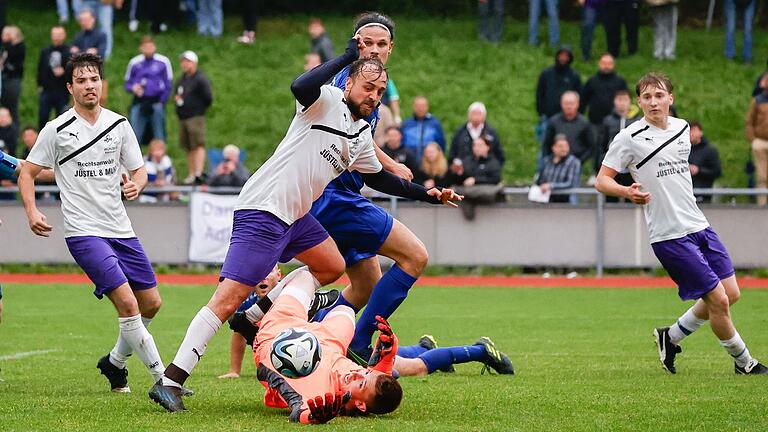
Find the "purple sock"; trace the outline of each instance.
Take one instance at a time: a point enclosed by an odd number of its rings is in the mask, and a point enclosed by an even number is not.
[[[414,358],[418,357],[422,354],[428,350],[420,345],[411,345],[409,346],[399,346],[398,348],[397,355],[404,358]]]
[[[453,364],[467,363],[473,361],[483,361],[486,357],[486,352],[485,347],[479,345],[473,345],[469,346],[458,346],[454,347],[438,348],[427,351],[418,356],[425,364],[430,374],[437,370],[444,368]]]
[[[317,312],[311,322],[321,322],[325,317],[328,313],[336,307],[342,305],[350,307],[356,315],[359,311],[359,309],[350,303],[344,298],[343,294],[340,294],[338,298],[334,304],[326,308],[322,309]]]

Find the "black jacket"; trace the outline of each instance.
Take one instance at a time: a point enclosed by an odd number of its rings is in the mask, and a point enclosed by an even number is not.
[[[407,149],[401,144],[398,148],[394,150],[387,146],[382,147],[382,151],[386,154],[391,158],[397,162],[403,164],[411,170],[415,176],[417,169],[418,171],[419,164],[412,152]]]
[[[59,66],[63,68],[70,57],[70,47],[65,44],[58,46],[52,45],[42,49],[40,55],[37,70],[37,85],[45,91],[56,91],[67,92],[65,76],[56,77],[53,72],[53,69]]]
[[[210,82],[204,73],[198,69],[191,77],[184,73],[178,79],[174,88],[176,89],[176,95],[181,95],[183,104],[176,103],[176,109],[179,119],[184,120],[193,117],[204,115],[207,109],[211,104],[213,99],[212,90]]]
[[[6,127],[0,127],[0,150],[9,154],[15,156],[18,137],[18,133],[17,128],[13,125]]]
[[[501,176],[502,166],[492,153],[489,153],[487,158],[481,158],[477,159],[471,156],[463,160],[464,172],[462,177],[462,181],[467,178],[474,177],[476,185],[487,184],[498,184],[501,180]]]
[[[14,45],[7,43],[2,44],[2,55],[5,59],[2,74],[2,79],[21,79],[23,76],[26,51],[25,42],[21,42]]]
[[[588,108],[588,120],[593,124],[600,125],[603,119],[613,111],[614,105],[613,103],[615,94],[618,90],[627,90],[627,84],[625,80],[614,72],[606,74],[600,72],[589,78],[582,91],[580,101],[582,112]]]
[[[536,90],[536,108],[539,115],[544,115],[549,118],[560,111],[560,98],[563,93],[570,90],[580,92],[581,88],[581,80],[579,74],[569,66],[573,60],[573,55],[571,50],[565,46],[557,52],[567,52],[570,56],[569,62],[563,66],[556,64],[546,69],[540,74]]]
[[[466,124],[457,129],[453,137],[448,158],[449,162],[458,159],[464,160],[465,158],[472,157],[472,138]],[[505,161],[505,154],[499,137],[497,131],[486,122],[483,126],[481,134],[487,136],[489,143],[491,152],[502,166]]]
[[[582,165],[593,155],[596,147],[596,139],[591,125],[583,115],[579,114],[573,120],[567,121],[562,113],[558,113],[549,119],[542,147],[542,153],[545,157],[552,153],[551,148],[556,134],[565,134],[568,140],[570,147],[570,153],[580,159]]]
[[[324,63],[329,60],[335,57],[332,42],[326,31],[317,38],[311,39],[311,43],[310,50],[311,53],[317,53],[321,59],[321,63]]]
[[[721,167],[721,163],[717,149],[709,143],[706,137],[702,137],[701,142],[697,145],[692,145],[688,160],[690,164],[698,166],[699,171],[696,175],[692,175],[693,185],[694,188],[711,188],[715,180],[722,175]]]

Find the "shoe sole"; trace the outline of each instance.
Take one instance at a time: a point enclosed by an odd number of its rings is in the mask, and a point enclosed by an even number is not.
[[[126,387],[128,386],[124,387],[113,388],[111,391],[115,393],[131,393],[131,391],[130,387]]]
[[[676,372],[671,371],[664,362],[666,358],[666,352],[665,354],[663,335],[659,333],[658,329],[654,328],[652,333],[659,357],[660,362],[663,369],[667,372],[671,374],[675,374]]]
[[[185,412],[186,408],[185,407],[179,410],[172,410],[165,405],[160,397],[151,392],[149,394],[150,399],[162,407],[167,411],[173,413]]]

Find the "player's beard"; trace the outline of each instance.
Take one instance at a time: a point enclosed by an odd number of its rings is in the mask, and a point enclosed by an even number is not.
[[[346,100],[348,108],[354,117],[358,119],[363,119],[369,116],[373,112],[373,108],[367,113],[363,112],[361,107],[363,102],[369,102],[370,106],[375,106],[374,101],[365,100],[360,103],[355,103],[350,100]]]

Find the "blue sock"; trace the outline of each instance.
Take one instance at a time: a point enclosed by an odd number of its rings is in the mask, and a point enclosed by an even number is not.
[[[340,294],[338,298],[334,304],[326,308],[322,309],[317,312],[311,322],[321,322],[325,317],[328,313],[336,307],[342,305],[350,307],[356,315],[359,311],[359,309],[350,303],[344,298],[343,294]]]
[[[427,351],[418,356],[425,364],[430,374],[437,370],[444,368],[453,364],[457,364],[484,360],[486,356],[486,352],[485,347],[478,345],[472,345],[470,346],[458,346],[454,347],[438,348]],[[400,354],[398,349],[398,355]]]
[[[410,346],[399,346],[398,348],[397,355],[404,358],[415,358],[427,351],[427,349],[420,345],[412,345]]]
[[[355,334],[350,346],[352,350],[357,352],[365,350],[372,343],[372,337],[377,328],[375,317],[379,315],[387,320],[405,299],[409,290],[415,282],[416,278],[403,271],[400,267],[395,264],[385,273],[375,286],[367,305],[357,322]]]

